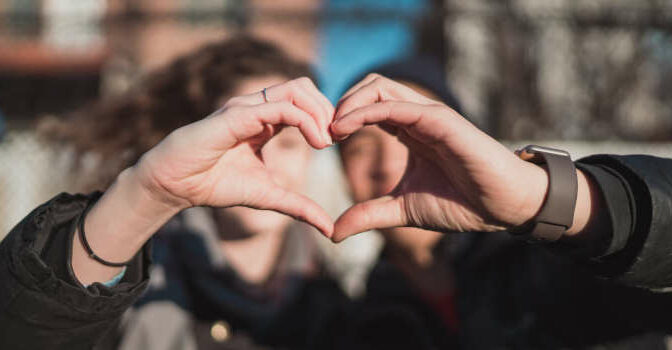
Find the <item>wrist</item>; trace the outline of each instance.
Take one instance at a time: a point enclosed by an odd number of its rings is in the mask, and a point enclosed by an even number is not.
[[[155,193],[148,191],[138,179],[134,168],[128,168],[120,173],[116,180],[91,210],[86,219],[85,224],[87,235],[90,241],[106,235],[113,235],[104,237],[121,244],[125,244],[135,249],[125,249],[123,250],[134,250],[130,255],[107,260],[114,261],[122,261],[126,258],[130,258],[159,228],[180,211],[181,207],[157,198]],[[101,256],[106,256],[95,247],[91,242],[93,250]]]
[[[593,216],[593,208],[595,208],[595,203],[599,203],[599,191],[591,180],[582,171],[577,170],[578,185],[577,200],[575,208],[573,224],[565,233],[566,236],[573,236],[583,231],[589,224]]]
[[[510,223],[509,230],[519,230],[534,219],[539,213],[545,201],[549,187],[549,176],[547,167],[535,165],[524,161],[526,169],[526,175],[522,178],[526,179],[524,186],[528,188],[527,194],[523,202],[524,204],[520,206],[519,215]],[[564,235],[571,236],[582,231],[590,221],[592,204],[594,200],[593,190],[590,182],[587,176],[581,171],[577,169],[576,173],[578,185],[576,201],[572,226],[567,229]]]
[[[519,229],[528,223],[536,217],[540,211],[544,203],[549,187],[549,179],[548,170],[545,166],[541,166],[525,161],[519,160],[522,172],[518,179],[523,181],[518,184],[518,188],[523,190],[525,194],[520,205],[514,206],[513,219],[508,222],[508,230],[514,230]]]
[[[178,212],[193,206],[189,201],[171,194],[151,173],[147,166],[142,166],[141,162],[136,165],[126,169],[119,175],[118,179],[122,177],[127,178],[134,183],[138,190],[143,192],[150,201],[153,202],[152,204],[158,207],[172,208]]]
[[[146,227],[151,231],[155,231],[171,218],[182,210],[191,206],[185,201],[180,200],[155,187],[147,186],[147,182],[143,181],[136,167],[130,167],[120,173],[114,185],[119,192],[126,200],[129,210],[129,214],[133,215],[133,220],[142,227]]]
[[[90,256],[89,250],[105,261],[114,262],[124,262],[135,256],[149,238],[173,216],[179,212],[179,208],[165,203],[154,198],[139,182],[132,167],[121,173],[112,185],[91,209],[84,219],[84,229],[89,249],[84,248],[77,232],[73,238],[73,247],[71,259],[71,264],[74,275],[84,286],[96,282],[105,282],[120,272],[121,268],[103,265]]]

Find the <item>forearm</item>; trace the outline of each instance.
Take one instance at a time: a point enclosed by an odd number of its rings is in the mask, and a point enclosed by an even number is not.
[[[129,168],[120,174],[115,182],[98,201],[90,211],[85,220],[84,229],[87,240],[93,252],[104,260],[112,262],[125,262],[135,255],[152,235],[173,216],[179,212],[180,208],[165,203],[155,198],[148,190],[143,187],[137,179],[135,168]],[[122,268],[106,266],[96,261],[88,255],[82,244],[78,234],[73,235],[72,264],[72,269],[79,282],[85,285],[109,280],[120,272]]]

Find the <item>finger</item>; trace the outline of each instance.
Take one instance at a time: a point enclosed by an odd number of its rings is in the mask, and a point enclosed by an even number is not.
[[[412,102],[422,104],[438,104],[438,102],[430,99],[403,84],[379,75],[375,75],[365,84],[361,84],[358,88],[347,95],[343,96],[339,102],[335,117],[337,119],[355,109],[371,104],[384,101],[399,101]]]
[[[245,141],[260,134],[264,131],[267,124],[279,126],[293,126],[299,129],[306,140],[312,147],[320,149],[328,146],[324,141],[316,122],[309,114],[288,102],[274,102],[253,106],[231,107],[221,114],[209,120],[211,124],[205,125],[202,129],[202,139],[219,140],[213,147],[224,149],[229,149],[240,142]]]
[[[336,140],[341,140],[352,134],[364,126],[383,123],[407,129],[420,136],[423,140],[431,142],[445,139],[452,132],[451,128],[459,116],[447,107],[440,105],[425,105],[407,102],[387,101],[363,106],[349,113],[334,121],[331,126],[331,132]]]
[[[270,86],[264,90],[251,94],[235,97],[229,100],[226,105],[228,107],[257,105],[265,103],[285,101],[289,102],[302,109],[313,117],[320,127],[322,137],[324,138],[326,143],[331,143],[331,139],[327,129],[333,116],[333,107],[329,101],[322,95],[309,78],[304,78],[295,79],[281,84]]]
[[[323,123],[322,125],[325,137],[330,144],[331,142],[331,137],[329,131],[329,126],[333,119],[335,111],[334,107],[331,103],[317,87],[311,79],[307,78],[302,78],[298,80],[301,87],[306,91],[308,95],[315,99],[316,102],[320,105],[323,110]]]
[[[248,143],[255,151],[259,151],[273,136],[279,133],[279,132],[275,126],[269,124],[265,124],[262,132],[249,139]]]
[[[348,209],[338,218],[334,224],[334,230],[331,238],[333,242],[340,242],[353,235],[375,229],[406,226],[408,223],[401,204],[401,197],[394,197],[390,195],[356,204]]]
[[[312,200],[305,196],[294,192],[288,191],[276,185],[270,192],[269,195],[258,203],[252,203],[250,206],[258,209],[271,210],[290,216],[297,220],[307,223],[315,228],[328,238],[331,238],[333,231],[333,222],[331,218],[324,209]]]
[[[376,73],[370,73],[363,79],[354,85],[343,94],[339,100],[337,107],[340,106],[341,102],[348,97],[361,88],[362,86],[367,85],[372,81],[376,79],[381,76],[382,75],[380,75]]]
[[[266,89],[266,94],[269,101],[288,101],[307,112],[313,117],[320,127],[321,133],[326,143],[330,143],[330,137],[327,132],[327,120],[330,118],[328,110],[319,98],[320,93],[309,78],[300,78],[281,84],[272,86]]]

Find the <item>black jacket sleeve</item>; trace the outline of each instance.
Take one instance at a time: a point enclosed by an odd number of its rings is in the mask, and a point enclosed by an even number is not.
[[[672,159],[667,159],[641,155],[620,156],[608,155],[597,155],[580,160],[576,165],[595,179],[602,192],[610,218],[610,234],[600,238],[603,242],[597,245],[604,247],[604,252],[589,259],[588,264],[600,275],[616,279],[627,285],[651,289],[656,289],[672,287]]]
[[[70,251],[76,223],[86,204],[97,196],[70,195],[61,194],[33,211],[9,233],[0,245],[0,349],[92,349],[103,336],[117,325],[124,311],[130,307],[146,287],[148,279],[148,250],[147,245],[127,269],[125,276],[119,284],[111,288],[98,283],[84,288],[73,275],[70,264]]]

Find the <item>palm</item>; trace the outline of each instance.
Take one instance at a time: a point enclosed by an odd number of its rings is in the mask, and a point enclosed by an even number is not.
[[[262,203],[276,187],[259,155],[259,147],[244,142],[224,152],[213,150],[200,150],[201,154],[185,154],[185,158],[176,157],[165,163],[165,168],[158,171],[166,175],[162,185],[174,195],[181,198],[188,198],[192,205],[226,207],[235,205],[258,206]],[[187,156],[190,161],[185,161]]]
[[[495,178],[492,164],[478,164],[478,160],[470,162],[459,162],[454,156],[450,159],[435,152],[423,157],[427,153],[412,149],[407,170],[402,179],[398,188],[391,194],[397,198],[409,225],[444,231],[496,231],[502,229],[503,216],[510,210],[506,203],[510,196],[505,195],[507,185],[499,181],[491,181],[496,178],[501,180],[501,175]],[[468,169],[476,170],[468,174]]]
[[[408,170],[400,182],[399,192],[393,194],[398,196],[399,200],[409,225],[442,230],[463,230],[474,225],[473,219],[474,211],[469,203],[466,203],[460,190],[465,188],[445,180],[447,176],[435,165],[417,156],[411,156]]]

